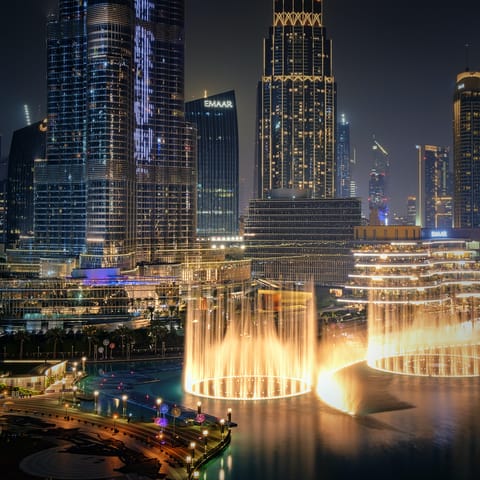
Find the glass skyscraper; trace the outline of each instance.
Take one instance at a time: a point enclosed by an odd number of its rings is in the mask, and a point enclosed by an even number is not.
[[[195,241],[195,138],[193,130],[184,122],[184,0],[59,0],[59,16],[50,19],[48,27],[48,113],[49,125],[46,160],[37,162],[35,169],[35,240],[39,249],[70,257],[80,256],[81,267],[115,267],[130,268],[139,262],[154,262],[161,259],[163,249],[187,248]]]
[[[368,199],[371,223],[378,222],[383,225],[388,225],[389,221],[388,190],[388,179],[390,171],[390,164],[389,155],[385,148],[374,138],[372,147],[373,157],[373,166],[370,171],[369,180],[369,194]]]
[[[465,71],[457,76],[453,102],[454,152],[454,228],[480,228],[480,72]]]
[[[322,17],[322,2],[318,0],[274,0],[273,25],[264,44],[264,60],[263,73],[258,92],[258,144],[256,172],[259,198],[268,198],[287,195],[291,197],[304,196],[311,198],[333,198],[335,194],[335,141],[336,119],[336,87],[332,70],[331,41],[327,39]]]
[[[237,111],[234,90],[192,101],[186,103],[186,119],[197,127],[198,143],[197,222],[197,233],[199,237],[204,238],[230,236],[238,236],[239,168]]]

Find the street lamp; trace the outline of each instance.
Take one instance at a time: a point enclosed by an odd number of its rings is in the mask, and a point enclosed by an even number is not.
[[[75,384],[72,388],[73,394],[73,402],[75,406],[76,404],[76,392],[78,387]]]
[[[204,444],[204,453],[206,456],[207,450],[207,442],[208,430],[203,430]]]
[[[66,402],[64,406],[65,408],[65,419],[69,420],[68,419],[68,410],[69,404],[67,403]]]
[[[228,408],[227,415],[228,425],[228,429],[232,428],[231,427],[232,410],[231,408]]]
[[[94,411],[96,415],[98,412],[98,400],[99,392],[100,391],[96,390],[94,392]]]
[[[129,396],[125,395],[126,394],[122,395],[122,415],[124,419],[126,416],[126,404],[128,397]]]
[[[81,360],[82,360],[82,370],[85,371],[85,364],[87,359],[84,355]]]
[[[195,451],[196,443],[192,441],[190,444],[190,447],[192,451],[192,459],[194,459],[195,455]]]
[[[198,401],[197,404],[197,414],[201,414],[201,401]]]
[[[192,461],[192,457],[188,455],[186,458],[186,465],[188,478],[190,478],[191,467]]]
[[[194,471],[193,473],[193,477],[194,479],[198,479],[200,476],[200,472],[198,471]]]
[[[223,441],[224,433],[225,423],[225,419],[221,418],[223,419],[220,419],[221,432],[221,438]]]
[[[162,399],[161,398],[157,398],[156,400],[157,410],[157,418],[161,417],[160,416],[160,408],[162,403]]]
[[[116,421],[118,417],[118,414],[116,413],[114,414],[113,415],[113,430],[115,434],[117,430],[116,429]]]

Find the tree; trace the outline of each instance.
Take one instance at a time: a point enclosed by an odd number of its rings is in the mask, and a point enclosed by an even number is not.
[[[53,356],[54,360],[56,358],[57,346],[58,342],[63,340],[65,334],[64,333],[63,329],[57,327],[47,331],[47,337],[52,343],[53,341]]]
[[[161,324],[159,320],[152,320],[148,329],[148,333],[153,342],[154,349],[154,353],[156,356],[157,352],[158,341],[164,341],[168,333],[168,329],[163,325]]]
[[[28,332],[25,330],[20,330],[16,331],[15,336],[15,337],[17,341],[18,341],[20,345],[19,352],[19,359],[21,360],[23,357],[23,352],[24,342],[28,340],[29,340],[30,336]]]
[[[88,342],[88,357],[92,357],[92,340],[96,337],[97,331],[97,327],[94,325],[85,325],[83,328],[83,333],[87,336]]]
[[[127,347],[128,352],[129,350],[130,344],[132,343],[133,337],[133,331],[132,329],[125,326],[121,325],[113,332],[115,337],[119,339],[120,339],[122,354],[121,352],[122,357],[125,356],[125,347]]]

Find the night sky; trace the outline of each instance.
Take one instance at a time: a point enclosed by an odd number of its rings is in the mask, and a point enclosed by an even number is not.
[[[392,210],[404,215],[407,195],[416,193],[416,144],[452,145],[452,98],[456,75],[466,69],[467,61],[471,70],[480,70],[480,0],[435,1],[431,0],[324,0],[324,23],[333,42],[334,73],[337,84],[338,112],[345,113],[350,124],[352,145],[356,150],[357,166],[354,172],[365,209],[369,170],[372,164],[371,141],[373,135],[389,151],[391,163],[390,191]],[[245,207],[253,188],[253,170],[256,86],[262,71],[262,43],[272,22],[272,0],[186,0],[186,101],[200,97],[204,91],[213,94],[235,89],[239,111],[241,180],[241,208]],[[0,12],[0,60],[2,65],[0,79],[0,132],[3,136],[2,155],[8,154],[12,130],[26,126],[23,105],[28,103],[33,121],[43,118],[46,112],[45,71],[45,21],[47,13],[54,10],[57,0],[2,0]]]

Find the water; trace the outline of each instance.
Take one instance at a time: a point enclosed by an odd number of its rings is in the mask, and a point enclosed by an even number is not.
[[[232,444],[222,456],[210,462],[200,475],[205,480],[265,480],[320,479],[324,480],[351,479],[406,479],[471,480],[480,478],[480,378],[442,378],[405,376],[373,371],[363,364],[351,368],[349,375],[356,380],[348,383],[358,403],[358,415],[354,417],[336,411],[322,403],[314,392],[298,397],[252,401],[231,401],[200,398],[183,392],[181,385],[181,365],[170,365],[166,371],[160,371],[159,363],[138,363],[105,365],[105,376],[128,385],[127,394],[150,397],[150,412],[154,412],[152,399],[158,396],[192,407],[201,399],[203,411],[226,418],[227,408],[232,408],[232,421],[239,423],[233,432]],[[100,377],[91,376],[88,381],[91,386],[98,384]]]

